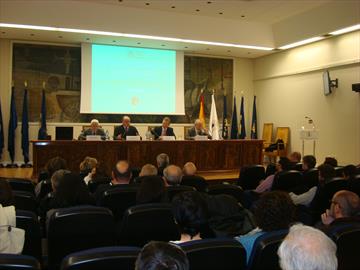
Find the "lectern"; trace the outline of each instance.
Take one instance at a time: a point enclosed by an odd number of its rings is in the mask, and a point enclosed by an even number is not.
[[[315,157],[316,144],[319,134],[318,130],[316,128],[312,119],[308,117],[304,117],[307,119],[307,123],[302,126],[299,132],[300,132],[300,138],[302,141],[302,156],[304,156],[305,148],[305,141],[312,141],[313,143],[313,149],[312,153]]]

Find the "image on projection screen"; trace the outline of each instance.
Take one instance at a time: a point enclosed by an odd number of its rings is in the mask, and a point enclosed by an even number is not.
[[[177,74],[176,51],[127,47],[93,44],[91,50],[91,111],[94,113],[118,113],[141,114],[176,114],[176,108]]]

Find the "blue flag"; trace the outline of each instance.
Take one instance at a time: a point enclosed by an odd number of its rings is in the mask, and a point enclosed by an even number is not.
[[[245,123],[244,106],[244,98],[243,95],[241,99],[240,116],[240,139],[245,139],[246,135]]]
[[[238,139],[238,127],[237,114],[236,101],[236,97],[234,97],[234,104],[232,116],[231,131],[231,139]]]
[[[26,165],[29,161],[29,130],[28,111],[28,91],[26,88],[24,91],[23,103],[22,120],[21,135],[22,133],[22,140],[21,144],[23,156],[24,158],[24,162]]]
[[[38,138],[39,140],[43,140],[47,139],[47,135],[46,118],[46,102],[45,91],[43,88],[42,92],[42,96],[41,113],[41,126],[38,132]]]
[[[256,102],[256,96],[254,96],[253,109],[252,121],[251,130],[251,139],[256,139],[258,138],[257,133],[257,119]]]
[[[17,126],[17,117],[15,101],[14,92],[14,87],[12,87],[11,99],[10,108],[9,127],[8,130],[8,150],[12,163],[14,163],[15,151],[15,133]]]
[[[2,117],[1,102],[0,103],[0,159],[1,159],[4,146],[4,132],[3,121]]]
[[[227,98],[225,94],[223,96],[223,114],[222,131],[222,138],[224,139],[228,139],[228,135],[227,118]]]

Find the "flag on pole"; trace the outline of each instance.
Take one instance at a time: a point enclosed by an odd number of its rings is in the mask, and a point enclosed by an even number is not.
[[[15,153],[15,134],[17,126],[17,117],[15,101],[14,92],[14,87],[12,87],[11,97],[10,110],[9,124],[8,133],[8,150],[12,163],[14,163]]]
[[[256,102],[256,96],[254,96],[253,109],[252,121],[251,130],[251,139],[255,139],[259,138],[257,136],[257,119]]]
[[[45,89],[43,89],[42,91],[42,95],[41,112],[41,124],[40,128],[38,132],[38,140],[43,140],[47,139],[47,135],[46,118],[46,104]]]
[[[1,159],[4,146],[4,129],[2,116],[1,101],[0,104],[0,159]]]
[[[205,116],[204,105],[204,100],[203,91],[201,91],[200,100],[200,104],[199,117],[198,117],[202,123],[203,124],[203,128],[207,127],[206,126]]]
[[[212,94],[212,101],[210,114],[209,129],[209,133],[212,137],[213,140],[219,140],[219,125],[217,113],[215,101],[214,94]]]
[[[241,99],[240,116],[240,139],[245,139],[246,137],[245,121],[244,108],[244,98],[242,95]]]
[[[227,97],[225,93],[223,96],[223,114],[222,131],[222,138],[224,139],[228,139],[228,135],[227,118]]]
[[[21,130],[22,138],[21,144],[24,160],[24,162],[26,165],[29,161],[29,130],[28,111],[28,91],[25,87],[23,101],[22,122]]]
[[[231,134],[230,138],[233,139],[238,139],[238,127],[237,114],[236,101],[236,97],[234,97],[234,103],[232,116],[231,127]]]

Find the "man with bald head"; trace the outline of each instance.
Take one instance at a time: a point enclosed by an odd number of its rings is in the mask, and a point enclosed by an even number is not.
[[[343,223],[346,224],[350,222],[360,223],[360,217],[358,216],[360,209],[360,201],[359,197],[356,193],[346,190],[342,190],[335,193],[331,201],[330,209],[327,209],[321,216],[322,223],[324,226],[320,228],[327,230],[331,226],[339,225]]]
[[[122,125],[115,127],[113,136],[114,140],[126,140],[126,137],[129,136],[138,136],[139,134],[138,130],[133,126],[131,124],[131,120],[129,116],[124,116],[122,120]]]
[[[192,140],[197,136],[208,136],[209,139],[211,139],[211,137],[206,129],[204,128],[203,123],[200,119],[196,119],[194,125],[195,126],[188,130],[186,137],[186,139],[191,140]]]
[[[117,162],[112,172],[112,178],[111,183],[112,185],[125,184],[129,184],[131,177],[131,172],[129,164],[126,160],[121,160]]]
[[[182,176],[182,171],[180,167],[174,165],[170,165],[166,167],[163,172],[163,177],[165,181],[166,186],[177,186],[181,184]]]

